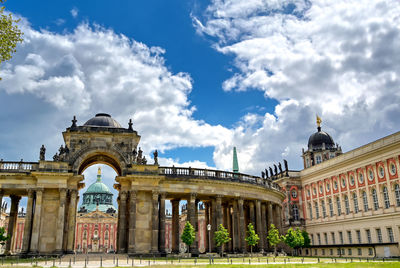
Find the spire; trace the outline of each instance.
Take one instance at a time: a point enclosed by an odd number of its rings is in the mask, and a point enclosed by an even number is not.
[[[97,182],[101,182],[101,167],[99,167],[98,170],[97,178]]]
[[[237,154],[236,147],[234,147],[233,150],[233,171],[234,173],[238,173],[239,172],[239,168]]]
[[[316,119],[318,132],[322,131],[321,130],[321,127],[322,119],[317,115],[316,114]]]

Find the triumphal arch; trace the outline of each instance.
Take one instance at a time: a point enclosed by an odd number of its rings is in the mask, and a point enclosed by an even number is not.
[[[149,254],[160,255],[165,254],[165,201],[170,200],[172,204],[172,252],[179,252],[179,200],[187,200],[188,219],[197,230],[198,202],[204,202],[206,210],[206,223],[211,225],[210,237],[207,237],[207,250],[217,251],[213,238],[213,234],[219,224],[224,224],[233,238],[225,250],[232,252],[244,252],[248,250],[245,239],[246,225],[252,221],[258,234],[266,234],[268,226],[272,223],[281,227],[281,205],[285,194],[278,185],[267,179],[233,172],[192,168],[168,167],[159,166],[156,151],[153,159],[146,160],[139,146],[140,137],[129,120],[128,128],[124,128],[108,114],[98,114],[82,125],[78,125],[75,116],[71,125],[62,133],[65,143],[51,160],[46,160],[44,145],[40,150],[39,162],[18,162],[0,161],[0,202],[5,195],[11,198],[11,206],[7,232],[12,236],[6,245],[6,253],[10,253],[11,245],[15,230],[19,201],[21,197],[27,196],[27,203],[23,242],[22,254],[62,254],[74,252],[74,246],[78,190],[84,187],[84,177],[81,173],[89,166],[99,163],[107,164],[115,170],[117,175],[114,187],[119,191],[118,202],[118,223],[117,252],[141,255]],[[268,245],[264,235],[260,235],[259,251],[265,251]],[[194,254],[198,254],[197,243],[193,243],[189,250]]]

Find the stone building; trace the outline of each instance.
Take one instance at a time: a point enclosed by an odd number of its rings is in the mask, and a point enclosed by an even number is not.
[[[320,119],[318,118],[318,131],[310,136],[307,152],[303,150],[304,169],[300,171],[287,171],[271,176],[274,181],[280,184],[286,193],[283,203],[283,229],[286,230],[290,227],[298,227],[306,229],[311,238],[311,248],[303,250],[303,255],[359,257],[383,257],[400,256],[399,246],[400,230],[400,181],[399,177],[400,163],[400,131],[345,153],[342,153],[341,148],[335,144],[331,136],[321,130]]]

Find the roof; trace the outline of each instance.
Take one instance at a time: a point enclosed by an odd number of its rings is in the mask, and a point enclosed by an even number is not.
[[[87,121],[84,125],[85,126],[105,127],[118,128],[122,128],[122,126],[108,114],[104,113],[98,113],[92,118]]]
[[[313,134],[309,137],[308,144],[308,148],[309,150],[316,149],[322,149],[324,143],[326,149],[334,148],[335,146],[334,140],[333,139],[328,133],[321,130],[321,127],[318,127],[318,131]]]

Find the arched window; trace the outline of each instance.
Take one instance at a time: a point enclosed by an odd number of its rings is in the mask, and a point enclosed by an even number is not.
[[[367,194],[364,190],[364,192],[362,194],[363,200],[364,210],[366,213],[369,209]]]
[[[316,158],[316,163],[318,164],[322,162],[322,159],[320,155],[317,155]]]
[[[340,216],[341,214],[341,205],[340,198],[338,197],[336,197],[337,209],[337,215]]]
[[[326,209],[325,202],[323,199],[321,203],[322,208],[323,218],[326,218]]]
[[[108,231],[106,231],[105,234],[105,240],[108,240],[109,236]]]
[[[330,217],[333,217],[334,213],[333,208],[333,203],[331,197],[328,201],[330,213]]]
[[[357,194],[355,193],[353,193],[353,197],[354,209],[354,213],[358,213],[359,212],[359,208]]]
[[[83,239],[87,239],[87,231],[85,230],[83,234]]]
[[[292,210],[293,218],[296,222],[297,221],[299,220],[299,213],[297,205],[293,205]]]
[[[349,200],[347,195],[344,196],[345,208],[347,216],[349,214],[350,214]]]
[[[399,206],[400,206],[400,188],[399,184],[396,184],[395,187],[396,205]]]
[[[312,219],[313,218],[312,211],[312,207],[310,203],[308,205],[309,214],[309,218]]]
[[[319,208],[317,202],[314,203],[314,204],[316,216],[316,219],[320,218],[319,217]]]
[[[390,202],[389,197],[388,190],[386,186],[384,186],[383,189],[384,202],[385,206],[386,209],[390,207]]]
[[[374,206],[374,210],[378,210],[379,206],[378,198],[377,194],[376,189],[372,189],[372,194]]]

